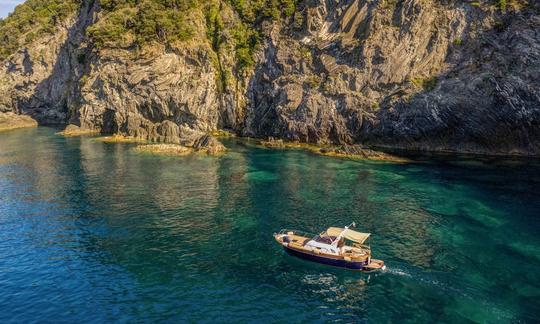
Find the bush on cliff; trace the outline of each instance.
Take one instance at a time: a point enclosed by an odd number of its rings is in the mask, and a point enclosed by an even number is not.
[[[142,47],[151,42],[157,42],[166,44],[191,38],[193,31],[191,26],[185,20],[186,14],[197,5],[196,0],[178,0],[174,1],[162,0],[103,0],[101,4],[102,10],[102,16],[97,23],[89,27],[87,33],[98,48],[105,47],[128,47],[134,45]]]
[[[0,19],[0,61],[5,59],[27,43],[45,34],[50,34],[54,33],[57,25],[61,23],[69,16],[75,13],[79,7],[80,1],[72,0],[28,0],[22,5],[17,6],[13,13],[9,15],[6,19]]]

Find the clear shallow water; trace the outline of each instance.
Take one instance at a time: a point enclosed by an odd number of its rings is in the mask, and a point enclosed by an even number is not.
[[[334,321],[357,322],[421,321],[534,322],[540,314],[540,166],[535,162],[473,160],[459,159],[400,164],[335,159],[292,150],[281,151],[260,149],[233,142],[227,143],[232,152],[221,158],[195,157],[170,158],[134,153],[129,144],[105,144],[86,138],[55,137],[53,129],[41,128],[0,133],[0,322],[201,321],[205,322]],[[361,229],[374,233],[372,244],[374,256],[386,260],[388,272],[367,275],[325,267],[288,257],[273,241],[271,234],[285,227],[316,232],[332,225],[344,225],[355,220]]]

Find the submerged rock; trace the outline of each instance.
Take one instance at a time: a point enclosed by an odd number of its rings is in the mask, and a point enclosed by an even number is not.
[[[169,155],[182,156],[192,153],[201,153],[209,155],[218,156],[224,153],[226,150],[225,146],[215,138],[209,135],[203,135],[193,140],[191,143],[187,140],[182,140],[183,143],[189,143],[189,146],[178,144],[160,144],[140,145],[135,149],[140,152],[146,152]]]
[[[295,142],[286,142],[281,139],[269,138],[270,139],[258,141],[260,145],[269,148],[284,149],[288,148],[297,149],[305,149],[317,154],[328,156],[348,158],[359,159],[365,159],[381,161],[408,162],[409,160],[405,158],[379,151],[357,145],[319,145],[302,143],[297,141]]]
[[[220,141],[213,137],[209,135],[203,135],[196,140],[192,146],[197,152],[204,152],[210,155],[217,155],[222,153],[226,151],[225,147]]]
[[[342,145],[342,146],[326,148],[320,148],[317,152],[323,155],[339,157],[356,158],[374,160],[381,161],[404,162],[408,162],[409,160],[405,158],[383,152],[371,149],[357,145]]]
[[[193,149],[183,146],[175,144],[151,144],[149,145],[140,145],[135,148],[135,151],[147,153],[151,153],[164,155],[177,156],[184,156],[193,153]]]

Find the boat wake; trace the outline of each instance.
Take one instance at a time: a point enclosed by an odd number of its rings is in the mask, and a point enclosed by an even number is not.
[[[391,267],[388,265],[386,265],[386,269],[383,271],[381,272],[386,273],[392,274],[394,275],[407,277],[411,278],[414,276],[408,271],[403,269]]]
[[[434,271],[427,271],[415,267],[403,265],[387,264],[386,270],[381,273],[383,273],[392,275],[415,281],[430,286],[434,286],[438,289],[446,291],[449,293],[456,294],[460,296],[466,296],[467,294],[466,289],[463,289],[464,287],[459,288],[452,284],[456,280],[452,275]]]

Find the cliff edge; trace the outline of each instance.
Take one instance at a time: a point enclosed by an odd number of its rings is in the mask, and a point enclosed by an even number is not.
[[[186,129],[204,133],[225,129],[247,136],[266,138],[271,137],[316,144],[363,145],[377,147],[498,154],[540,155],[540,4],[534,1],[373,0],[183,1],[43,1],[29,0],[0,23],[0,37],[4,40],[0,53],[0,111],[28,114],[43,124],[71,124],[92,132],[111,133],[156,141],[178,143]]]

